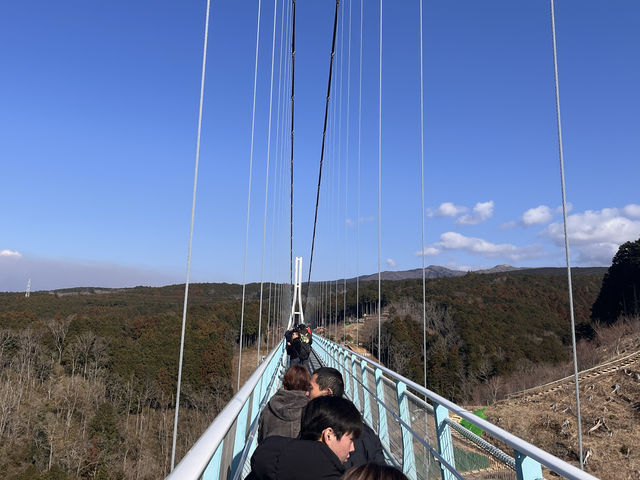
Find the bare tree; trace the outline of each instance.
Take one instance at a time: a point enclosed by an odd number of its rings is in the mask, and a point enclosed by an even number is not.
[[[76,341],[79,354],[81,360],[83,364],[83,377],[87,377],[87,369],[93,345],[96,340],[96,335],[89,331],[85,331],[77,337]]]
[[[445,307],[437,305],[431,302],[427,302],[425,306],[425,311],[427,323],[427,328],[431,328],[443,338],[445,344],[445,348],[449,349],[455,345],[460,346],[461,341],[458,333],[455,327],[455,322],[451,310]]]
[[[64,319],[59,315],[55,315],[57,316],[46,322],[46,325],[53,337],[56,349],[58,352],[58,364],[61,364],[62,354],[65,347],[65,342],[71,321],[73,317],[69,316]]]

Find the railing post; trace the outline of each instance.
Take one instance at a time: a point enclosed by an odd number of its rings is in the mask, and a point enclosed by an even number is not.
[[[253,397],[255,396],[255,389],[251,396],[244,404],[236,420],[232,465],[231,471],[234,472],[242,466],[238,465],[241,455],[241,451],[243,450],[246,440],[248,412],[250,405],[253,401]]]
[[[370,396],[367,390],[363,389],[363,415],[364,419],[369,425],[373,425],[371,409],[370,404]],[[369,387],[367,375],[367,363],[365,360],[361,360],[362,382],[364,386]]]
[[[402,439],[403,447],[402,457],[403,459],[402,469],[404,474],[408,476],[410,480],[416,480],[415,455],[414,456],[413,440],[412,435],[408,428],[401,424]],[[401,420],[411,427],[411,418],[409,410],[407,395],[405,395],[406,389],[406,384],[400,381],[396,381],[396,388],[398,407]]]
[[[442,406],[434,402],[434,414],[439,451],[440,454],[446,462],[454,468],[455,468],[455,461],[450,428],[446,421],[449,417],[449,410]],[[440,467],[441,468],[442,480],[453,480],[454,476],[445,466],[441,464]]]
[[[385,401],[384,384],[382,371],[376,367],[374,371],[375,372],[376,390],[378,401],[378,435],[383,446],[390,452],[390,447],[386,411],[383,405]]]
[[[259,408],[261,400],[263,396],[263,387],[267,384],[263,375],[254,389],[252,395],[251,410],[249,414],[249,426],[259,413]]]
[[[348,398],[353,398],[352,380],[351,378],[349,366],[350,358],[350,354],[346,350],[342,350],[344,351],[343,360],[343,373],[345,388],[345,393]]]
[[[360,412],[360,397],[359,393],[362,388],[357,381],[357,366],[356,357],[352,355],[351,361],[352,383],[354,392],[354,396],[353,400],[356,407]]]
[[[541,466],[538,462],[514,449],[514,456],[516,464],[516,474],[518,480],[535,480],[543,478],[542,473]]]

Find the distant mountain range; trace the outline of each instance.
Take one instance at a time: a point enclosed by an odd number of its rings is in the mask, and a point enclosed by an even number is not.
[[[527,274],[562,275],[566,275],[566,267],[546,267],[524,268],[501,264],[488,269],[478,270],[472,271],[472,273],[479,274],[491,274],[504,273]],[[449,269],[442,266],[431,265],[425,268],[425,278],[430,279],[463,276],[470,272]],[[381,280],[394,281],[422,278],[422,268],[400,271],[385,271],[380,274]],[[607,273],[608,267],[572,267],[572,274],[602,274]],[[378,273],[367,275],[363,275],[359,277],[359,281],[370,281],[378,279]],[[356,282],[356,276],[346,280],[349,282]]]

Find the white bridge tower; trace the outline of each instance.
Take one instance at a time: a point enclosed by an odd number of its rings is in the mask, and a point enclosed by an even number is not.
[[[298,324],[304,323],[304,316],[302,306],[302,295],[301,291],[302,273],[302,257],[296,257],[295,270],[295,279],[293,299],[291,311],[288,323],[287,330]]]

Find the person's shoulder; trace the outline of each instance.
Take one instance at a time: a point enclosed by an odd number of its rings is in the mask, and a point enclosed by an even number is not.
[[[364,437],[373,437],[378,438],[378,436],[376,433],[370,426],[363,422],[363,427],[361,433],[361,438]]]

